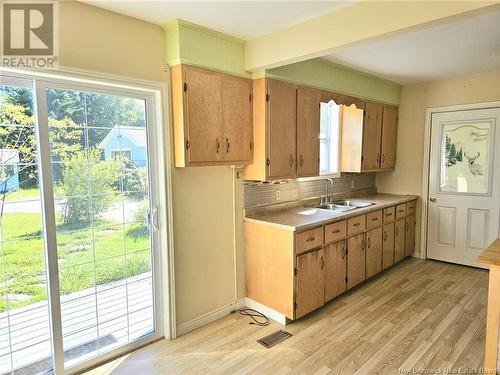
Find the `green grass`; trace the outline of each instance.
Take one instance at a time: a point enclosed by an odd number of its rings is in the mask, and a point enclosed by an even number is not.
[[[134,223],[124,226],[106,221],[94,222],[94,228],[66,228],[61,221],[61,217],[57,217],[57,236],[61,294],[73,293],[79,290],[136,275],[150,270],[149,240],[146,223]],[[41,215],[33,213],[4,214],[2,221],[4,247],[2,249],[6,265],[5,271],[0,268],[0,280],[5,278],[7,287],[3,282],[0,286],[0,312],[5,311],[6,307],[5,294],[18,294],[30,297],[19,301],[11,302],[10,308],[26,305],[47,299],[44,272],[44,244],[41,235]]]
[[[15,191],[8,192],[5,197],[5,201],[7,202],[18,201],[29,200],[40,199],[40,190],[37,186],[32,188],[22,189]]]

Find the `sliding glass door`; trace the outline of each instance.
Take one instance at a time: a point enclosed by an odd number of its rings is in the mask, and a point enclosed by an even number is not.
[[[0,374],[73,371],[94,362],[104,354],[114,353],[160,336],[159,297],[155,286],[159,237],[156,213],[158,181],[155,171],[156,149],[149,96],[132,91],[45,81],[22,81],[21,87],[2,85],[0,95],[0,201],[1,257],[0,282]]]

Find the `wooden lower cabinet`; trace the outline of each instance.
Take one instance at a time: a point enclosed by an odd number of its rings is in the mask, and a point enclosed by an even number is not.
[[[395,250],[395,262],[401,261],[405,256],[405,230],[406,224],[405,219],[400,219],[395,222],[395,230],[394,234],[395,238],[394,244]]]
[[[325,302],[332,299],[346,291],[347,261],[347,256],[346,241],[344,240],[329,245],[324,248],[325,264],[324,272],[325,274],[325,285],[324,298]]]
[[[295,310],[295,318],[298,318],[320,307],[324,304],[325,272],[323,271],[325,264],[324,249],[320,249],[297,256],[297,271],[296,284],[297,288]]]
[[[380,227],[375,229],[371,230],[366,233],[366,278],[369,278],[377,274],[382,271],[382,247],[383,243],[382,239],[382,227]]]
[[[411,215],[406,217],[406,224],[405,245],[405,256],[412,256],[414,252],[415,244],[415,215]]]
[[[376,214],[378,225],[366,230],[366,216],[373,219],[374,215],[359,215],[348,219],[321,225],[299,232],[270,225],[264,222],[250,221],[245,223],[246,249],[246,277],[247,297],[280,313],[292,320],[300,318],[322,306],[329,301],[412,254],[415,246],[415,215],[411,214],[394,221],[394,213],[398,210],[393,206],[386,209],[391,215],[381,215],[382,211]]]
[[[394,264],[395,260],[395,256],[394,252],[395,246],[395,223],[393,222],[383,226],[383,231],[382,235],[383,239],[382,246],[383,251],[382,262],[382,266],[383,270],[387,269]]]
[[[352,237],[348,238],[347,243],[348,254],[347,255],[347,289],[352,288],[362,282],[366,279],[366,275],[365,236],[365,232]]]

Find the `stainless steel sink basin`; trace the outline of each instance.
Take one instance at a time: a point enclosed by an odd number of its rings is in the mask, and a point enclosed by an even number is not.
[[[332,204],[336,206],[342,207],[346,207],[361,208],[367,207],[376,204],[372,202],[364,202],[349,200],[342,200],[340,201],[334,201]]]
[[[315,206],[315,208],[333,211],[336,212],[344,212],[356,209],[370,206],[376,204],[371,202],[365,202],[346,200],[340,201],[333,201],[335,202]]]

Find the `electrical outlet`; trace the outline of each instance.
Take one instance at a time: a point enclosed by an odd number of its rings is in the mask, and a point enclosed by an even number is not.
[[[354,189],[355,187],[355,180],[351,180],[351,189]]]
[[[293,189],[292,194],[293,199],[296,200],[298,199],[298,189]]]
[[[275,200],[277,201],[281,200],[281,191],[282,190],[278,189],[276,190],[275,191]]]

